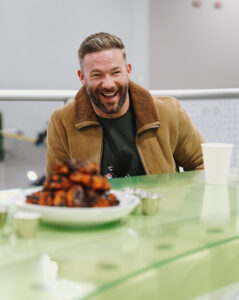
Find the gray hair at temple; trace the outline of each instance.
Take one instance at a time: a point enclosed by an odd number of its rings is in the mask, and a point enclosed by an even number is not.
[[[118,37],[114,35],[107,33],[103,32],[99,32],[91,35],[86,38],[82,43],[78,51],[78,57],[81,69],[83,72],[83,60],[86,54],[100,51],[114,48],[116,49],[120,49],[122,52],[123,57],[126,62],[126,52],[125,47],[121,39]]]

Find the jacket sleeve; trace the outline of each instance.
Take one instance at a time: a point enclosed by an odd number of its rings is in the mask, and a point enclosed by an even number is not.
[[[46,168],[46,177],[48,178],[51,173],[53,172],[53,168],[56,163],[65,161],[69,158],[68,152],[68,148],[66,144],[67,139],[66,136],[66,131],[57,110],[52,115],[49,122],[48,126],[47,135],[47,147]]]
[[[182,167],[186,171],[203,169],[203,160],[202,153],[201,144],[206,141],[197,128],[196,128],[191,119],[181,105],[179,101],[177,101],[178,109],[179,134],[177,144],[174,153],[174,158],[177,165]]]

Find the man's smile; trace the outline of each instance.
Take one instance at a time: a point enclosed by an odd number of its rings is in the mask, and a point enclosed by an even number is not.
[[[114,91],[116,92],[109,92],[111,93],[107,92],[109,93],[105,92],[102,92],[99,94],[108,100],[113,100],[116,96],[118,93],[118,91]]]

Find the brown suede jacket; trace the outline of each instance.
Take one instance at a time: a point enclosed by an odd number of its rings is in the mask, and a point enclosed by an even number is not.
[[[201,145],[205,140],[193,124],[190,118],[182,107],[177,99],[169,97],[152,97],[150,92],[130,80],[129,85],[129,90],[130,98],[132,102],[136,117],[136,143],[139,154],[146,172],[146,174],[154,174],[176,172],[178,165],[187,170],[203,169],[203,160],[202,156]],[[55,162],[64,161],[70,158],[74,158],[80,160],[91,160],[95,161],[100,165],[102,153],[103,135],[102,129],[95,114],[85,87],[83,86],[75,96],[75,100],[67,104],[53,113],[49,123],[47,137],[47,157],[46,172],[47,176],[51,175]]]

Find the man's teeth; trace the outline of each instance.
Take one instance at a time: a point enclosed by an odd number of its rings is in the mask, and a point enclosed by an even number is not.
[[[115,96],[117,92],[109,94],[105,93],[102,93],[103,96],[107,97],[111,97]]]

